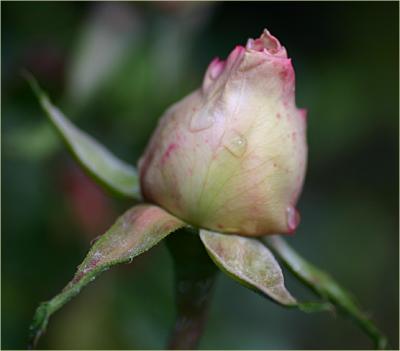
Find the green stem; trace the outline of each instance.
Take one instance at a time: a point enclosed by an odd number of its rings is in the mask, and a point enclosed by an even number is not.
[[[176,317],[175,324],[169,339],[168,349],[196,349],[204,329],[209,303],[211,298],[216,274],[216,267],[208,256],[201,242],[197,233],[194,233],[187,229],[183,229],[170,236],[167,240],[167,245],[174,262],[175,283]]]
[[[273,251],[294,274],[297,278],[308,286],[317,294],[323,298],[330,301],[343,313],[349,316],[372,338],[377,349],[384,349],[389,347],[387,338],[382,334],[374,324],[359,308],[351,295],[344,289],[332,278],[326,273],[316,267],[307,261],[296,252],[281,238],[277,236],[267,236],[262,239],[265,244]]]

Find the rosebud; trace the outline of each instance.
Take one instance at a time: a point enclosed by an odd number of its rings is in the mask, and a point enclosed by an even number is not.
[[[295,208],[304,179],[307,153],[306,138],[306,111],[296,108],[294,92],[294,71],[285,49],[266,29],[257,40],[249,39],[246,47],[238,46],[232,51],[225,62],[215,58],[209,66],[205,75],[202,87],[175,104],[165,112],[139,164],[142,195],[145,200],[158,204],[175,215],[193,225],[221,232],[248,235],[259,235],[294,232],[298,224],[299,216]]]

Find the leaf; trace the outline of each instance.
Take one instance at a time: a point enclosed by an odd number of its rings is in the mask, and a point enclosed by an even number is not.
[[[62,113],[58,108],[54,106],[46,95],[41,89],[33,76],[25,72],[24,74],[40,102],[41,106],[75,158],[88,173],[104,186],[120,195],[131,198],[140,199],[140,194],[138,176],[135,168],[112,155],[103,145],[99,144],[96,140],[73,125]]]
[[[359,308],[351,295],[344,289],[332,278],[329,275],[308,262],[297,253],[281,238],[277,236],[267,236],[262,239],[294,274],[300,280],[310,287],[316,293],[323,298],[330,301],[339,308],[339,311],[343,312],[353,318],[360,327],[374,340],[376,348],[383,349],[388,347],[388,340],[377,328],[374,324]]]
[[[36,345],[38,340],[45,330],[50,316],[71,299],[79,293],[82,288],[92,281],[101,273],[107,270],[117,264],[129,262],[135,257],[146,251],[155,245],[166,236],[179,228],[186,226],[183,222],[169,214],[160,208],[152,205],[138,205],[125,212],[107,232],[97,240],[82,263],[79,267],[74,277],[62,291],[62,292],[49,301],[41,304],[36,311],[30,331],[30,341],[32,346]]]
[[[169,251],[173,259],[176,308],[176,313],[175,324],[170,337],[167,349],[195,349],[197,346],[203,331],[208,309],[212,295],[217,269],[209,257],[198,235],[198,229],[194,230],[187,228],[183,228],[169,236],[166,241]]]

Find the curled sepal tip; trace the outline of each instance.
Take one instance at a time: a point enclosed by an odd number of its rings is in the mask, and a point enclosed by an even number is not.
[[[35,78],[29,72],[23,72],[23,76],[26,78],[37,97],[42,108],[45,112],[52,124],[56,129],[72,154],[84,169],[98,182],[109,190],[121,196],[136,199],[140,199],[139,183],[136,169],[132,166],[119,159],[92,137],[79,129],[66,118],[63,114],[50,100],[47,95],[43,92]]]
[[[30,328],[30,348],[35,347],[40,337],[44,332],[47,326],[50,316],[80,292],[81,289],[96,278],[99,274],[117,264],[130,262],[135,257],[148,250],[173,231],[185,226],[183,222],[169,214],[157,206],[149,205],[138,205],[125,212],[106,233],[97,240],[82,263],[79,267],[74,277],[61,292],[52,299],[41,304],[37,309],[34,316],[33,322]]]

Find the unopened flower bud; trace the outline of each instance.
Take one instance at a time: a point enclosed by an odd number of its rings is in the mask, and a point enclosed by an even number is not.
[[[139,164],[142,195],[146,200],[158,204],[178,217],[196,226],[221,232],[255,236],[276,233],[289,233],[295,230],[299,221],[299,216],[295,208],[304,180],[307,153],[306,136],[306,111],[295,106],[294,83],[294,71],[285,49],[266,29],[260,38],[248,41],[246,47],[237,46],[225,61],[214,59],[206,71],[202,87],[175,104],[165,112]]]

